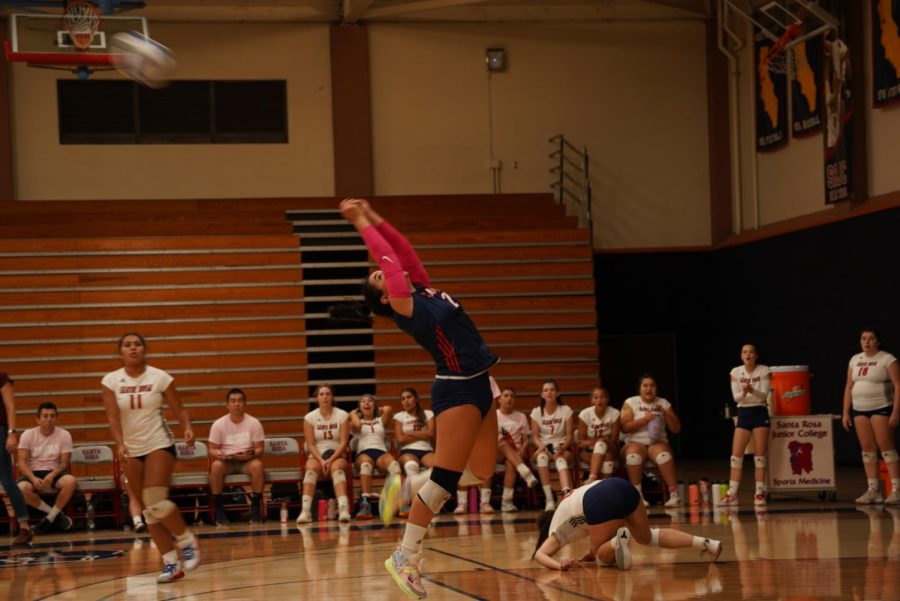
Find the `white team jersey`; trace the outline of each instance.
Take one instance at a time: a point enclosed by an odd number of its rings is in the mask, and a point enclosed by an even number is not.
[[[174,437],[166,422],[163,407],[164,393],[174,380],[167,372],[147,365],[145,371],[137,378],[129,377],[124,367],[109,373],[102,380],[102,385],[114,393],[119,411],[125,445],[130,456],[135,457],[145,456],[154,450],[168,447],[174,445]]]
[[[587,425],[587,439],[603,439],[609,441],[614,424],[620,419],[620,413],[617,409],[607,406],[605,411],[602,417],[598,417],[596,412],[595,407],[591,406],[581,411],[578,418]],[[618,440],[613,442],[618,443]]]
[[[558,446],[564,444],[566,436],[566,422],[574,414],[572,409],[569,406],[560,404],[553,414],[549,414],[544,410],[543,415],[539,406],[533,409],[530,415],[531,419],[538,425],[540,442],[545,445],[552,444]]]
[[[851,393],[852,397],[852,408],[858,411],[870,411],[883,408],[893,404],[893,386],[887,369],[897,360],[892,354],[880,351],[870,357],[862,353],[857,354],[850,360],[849,367],[851,371],[853,384]]]
[[[656,397],[652,403],[647,403],[639,396],[634,396],[627,399],[624,404],[630,406],[635,419],[640,419],[652,412],[661,415],[665,411],[671,408],[671,404],[664,398]],[[652,442],[648,424],[637,430],[625,435],[627,442],[635,442],[649,446]],[[660,429],[659,437],[657,442],[668,442],[667,433],[664,425]]]
[[[435,414],[430,410],[424,410],[426,420],[426,424],[422,425],[419,421],[418,417],[405,411],[402,411],[394,415],[393,420],[401,423],[401,428],[403,433],[416,432],[421,431],[427,428],[427,423],[433,419]],[[409,449],[414,450],[427,451],[432,452],[434,448],[431,441],[425,440],[418,440],[405,444],[400,451]]]
[[[730,373],[733,397],[738,407],[766,406],[771,382],[770,369],[764,365],[757,364],[754,370],[748,373],[743,365],[733,368]],[[752,386],[753,391],[745,395],[741,386],[748,383]]]
[[[584,513],[583,504],[583,498],[588,489],[603,481],[597,480],[573,490],[560,501],[553,516],[549,530],[549,534],[555,534],[561,546],[564,546],[585,537],[589,534],[589,530]]]
[[[387,448],[385,439],[386,435],[383,421],[381,417],[377,417],[373,419],[365,419],[360,417],[361,430],[355,435],[356,441],[356,451],[361,452],[371,449],[387,452]]]
[[[307,413],[304,419],[307,423],[311,424],[314,430],[315,445],[321,454],[329,450],[336,450],[340,443],[340,426],[349,418],[349,414],[345,411],[333,406],[330,417],[326,419],[321,413],[319,409]]]

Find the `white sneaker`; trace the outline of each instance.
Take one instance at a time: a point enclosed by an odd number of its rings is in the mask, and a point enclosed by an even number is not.
[[[631,536],[629,529],[622,527],[617,530],[616,537],[612,540],[612,545],[614,549],[616,565],[622,570],[629,570],[631,567],[631,552],[629,546]]]
[[[556,507],[555,503],[552,499],[546,501],[544,511],[555,511]]]
[[[888,505],[900,505],[900,489],[895,488],[887,498],[885,498],[884,503]]]
[[[339,511],[338,520],[340,522],[348,522],[351,520],[351,516],[349,511],[348,509],[344,509]]]
[[[163,569],[157,577],[157,583],[169,583],[184,578],[185,574],[180,561],[176,561],[175,563],[165,564]]]
[[[856,499],[855,498],[855,503],[860,504],[878,504],[884,502],[884,498],[881,493],[877,490],[867,489],[865,493]]]
[[[733,506],[739,506],[738,498],[736,494],[727,494],[719,501],[719,505],[728,507]]]
[[[310,511],[301,511],[295,522],[298,524],[312,523],[312,517]]]
[[[502,501],[501,506],[501,512],[513,512],[517,511],[517,507],[513,502],[509,501]]]
[[[427,592],[422,584],[419,572],[419,561],[417,557],[407,558],[398,547],[391,556],[384,563],[385,567],[404,594],[411,599],[418,600],[423,599],[427,596]]]
[[[709,562],[715,562],[721,554],[723,547],[721,541],[713,539],[705,539],[703,547],[700,552],[701,556],[708,555]]]
[[[181,543],[176,543],[176,546],[181,550],[183,566],[184,570],[189,572],[195,569],[200,563],[200,554],[198,542],[196,536],[192,536],[191,540]]]
[[[480,513],[485,514],[491,514],[495,512],[493,508],[490,503],[481,503],[480,508]]]
[[[529,472],[525,479],[526,484],[528,488],[535,488],[539,484],[539,480],[535,477],[533,473]]]
[[[766,493],[756,493],[754,497],[754,505],[758,507],[761,506],[765,506],[767,503]]]
[[[457,504],[453,512],[453,514],[459,515],[468,513],[467,505],[462,503],[457,503]]]
[[[679,507],[683,504],[678,493],[674,492],[670,494],[669,499],[665,502],[664,507],[670,508]]]

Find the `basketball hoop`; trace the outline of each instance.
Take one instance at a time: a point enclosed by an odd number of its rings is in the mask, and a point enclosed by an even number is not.
[[[67,5],[62,20],[62,25],[69,34],[76,49],[85,50],[89,48],[100,25],[100,12],[94,4],[86,1],[77,1]]]
[[[786,75],[793,78],[796,71],[796,61],[795,54],[791,47],[794,40],[803,34],[804,28],[801,23],[793,23],[788,25],[784,32],[769,49],[769,52],[764,61],[768,69],[772,72]]]

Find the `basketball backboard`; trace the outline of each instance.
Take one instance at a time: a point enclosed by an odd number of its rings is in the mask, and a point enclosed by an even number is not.
[[[798,36],[791,36],[788,47],[838,27],[838,20],[820,0],[724,0],[725,7],[729,13],[736,14],[756,25],[764,35],[774,42],[782,38],[791,26],[800,26],[802,34]]]

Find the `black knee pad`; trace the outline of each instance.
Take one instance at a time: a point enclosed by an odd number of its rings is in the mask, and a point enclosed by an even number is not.
[[[430,479],[446,491],[451,492],[455,490],[462,476],[462,472],[458,472],[435,466],[432,470]]]

